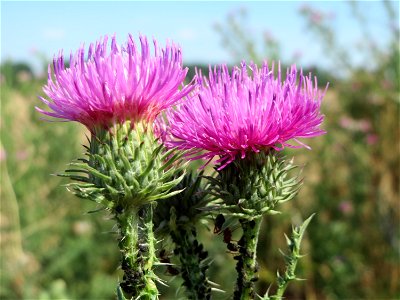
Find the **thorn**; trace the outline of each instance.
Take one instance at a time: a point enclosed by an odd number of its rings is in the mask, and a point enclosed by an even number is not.
[[[292,241],[286,234],[285,232],[284,234],[286,241],[287,245],[290,246],[292,245]]]
[[[219,289],[215,288],[211,288],[211,290],[215,292],[226,293],[226,291]]]
[[[308,279],[302,278],[296,278],[298,277],[294,278],[294,280],[299,281],[305,281]]]
[[[220,286],[220,285],[210,280],[207,280],[207,282],[211,285],[216,287]]]

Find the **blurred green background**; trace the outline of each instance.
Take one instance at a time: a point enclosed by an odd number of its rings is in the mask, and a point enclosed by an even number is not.
[[[276,270],[284,265],[277,248],[285,249],[284,233],[289,233],[291,224],[298,224],[313,212],[318,213],[308,228],[302,251],[307,254],[300,262],[299,275],[308,280],[290,284],[286,299],[400,299],[399,180],[400,163],[399,159],[400,139],[399,120],[399,2],[380,2],[385,12],[384,24],[390,39],[388,46],[381,47],[367,29],[375,25],[364,14],[362,3],[350,2],[349,7],[350,17],[363,33],[363,40],[357,45],[340,45],[333,19],[328,13],[316,10],[311,3],[304,5],[299,12],[304,22],[306,31],[311,33],[335,68],[328,69],[318,65],[306,67],[318,77],[321,89],[329,80],[330,86],[321,108],[326,116],[323,127],[328,131],[326,135],[309,141],[312,151],[305,150],[285,151],[302,169],[304,185],[296,199],[282,207],[283,214],[265,219],[259,249],[260,270],[259,291],[264,293],[275,277]],[[40,104],[37,95],[43,95],[41,90],[46,78],[34,71],[28,63],[4,59],[1,64],[1,204],[1,274],[0,299],[113,299],[116,282],[121,275],[118,269],[119,255],[113,232],[113,223],[105,214],[84,214],[95,208],[93,204],[76,199],[63,186],[66,181],[51,174],[63,171],[71,160],[82,155],[87,132],[79,124],[43,122],[34,107]],[[214,29],[219,34],[222,45],[236,63],[243,59],[260,62],[264,59],[280,59],[282,50],[281,39],[265,34],[262,48],[256,46],[254,36],[248,34],[248,21],[251,17],[244,8],[220,18]],[[204,242],[214,260],[209,276],[225,290],[226,294],[215,294],[216,299],[229,299],[235,279],[234,261],[226,252],[221,236],[213,236],[211,231],[200,228]],[[176,299],[184,295],[178,289],[181,281],[165,276],[171,289],[161,288],[163,295],[160,299]],[[350,58],[353,51],[357,51],[366,58],[367,64],[354,64]],[[38,56],[45,71],[48,61],[46,57]],[[286,66],[297,61],[294,57],[281,63]],[[188,65],[192,77],[194,65]],[[207,66],[196,65],[206,70]]]

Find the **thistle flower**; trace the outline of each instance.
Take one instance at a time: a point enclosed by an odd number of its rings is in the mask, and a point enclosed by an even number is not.
[[[309,147],[298,140],[298,138],[308,138],[317,136],[326,133],[319,127],[324,118],[320,113],[320,104],[325,92],[321,92],[317,87],[317,80],[313,81],[310,75],[305,77],[301,70],[299,75],[294,65],[288,69],[286,79],[281,82],[281,70],[279,65],[277,78],[274,77],[274,64],[271,69],[265,62],[260,69],[253,63],[248,66],[243,62],[240,67],[234,67],[231,74],[225,65],[210,69],[209,79],[198,74],[197,79],[199,87],[199,93],[190,95],[188,100],[178,106],[176,110],[170,110],[167,114],[167,130],[162,137],[168,146],[183,149],[191,149],[193,154],[204,149],[204,153],[191,157],[194,159],[205,158],[210,160],[216,156],[221,157],[217,161],[220,170],[239,157],[243,159],[251,152],[265,151],[271,148],[279,151],[286,147]],[[298,145],[290,144],[290,140],[296,141]],[[248,72],[248,67],[251,71],[251,76]]]
[[[112,39],[109,53],[107,36],[88,47],[87,59],[85,62],[85,46],[80,47],[73,56],[71,52],[69,67],[65,66],[62,50],[53,61],[53,72],[49,64],[48,73],[48,81],[43,90],[51,100],[40,97],[43,102],[49,107],[51,111],[35,108],[40,112],[48,116],[69,121],[77,121],[85,125],[93,132],[98,128],[107,129],[115,123],[122,123],[128,119],[133,124],[139,120],[152,121],[160,111],[174,104],[189,93],[193,88],[190,84],[181,88],[188,69],[183,69],[181,51],[176,45],[172,44],[160,49],[154,39],[154,55],[151,55],[151,50],[147,38],[143,36],[139,37],[141,50],[137,48],[132,36],[130,34],[125,45],[118,46],[114,35]]]
[[[88,156],[70,164],[74,167],[59,176],[67,177],[74,181],[69,184],[69,189],[79,197],[97,202],[110,211],[116,221],[119,235],[118,246],[122,255],[121,265],[124,275],[117,290],[119,299],[124,299],[124,293],[133,299],[158,299],[158,292],[155,281],[159,280],[152,269],[157,261],[155,249],[156,241],[153,230],[153,210],[154,202],[178,194],[179,190],[170,191],[182,180],[185,174],[185,164],[179,164],[182,154],[175,153],[175,149],[164,151],[165,147],[160,143],[149,126],[161,111],[175,104],[193,89],[193,85],[182,86],[188,69],[183,69],[180,49],[173,44],[160,49],[154,39],[154,56],[151,52],[146,37],[140,36],[140,49],[137,48],[130,34],[125,45],[118,46],[113,36],[109,50],[108,36],[89,46],[87,60],[84,45],[70,58],[69,67],[65,66],[62,52],[54,59],[53,69],[49,66],[48,83],[43,89],[50,100],[41,98],[51,111],[35,108],[45,115],[67,121],[76,121],[86,125],[91,132],[89,143],[86,147]]]
[[[210,160],[219,155],[216,165],[217,171],[215,177],[206,177],[210,182],[209,194],[215,197],[214,205],[207,207],[211,211],[215,211],[238,219],[242,230],[242,235],[235,248],[236,270],[238,274],[233,300],[255,299],[255,283],[258,279],[257,247],[262,218],[265,214],[277,214],[277,205],[293,198],[299,189],[300,183],[296,177],[291,177],[289,173],[294,167],[291,163],[287,163],[276,153],[286,147],[309,147],[297,139],[317,136],[326,133],[319,127],[323,120],[320,110],[320,105],[325,92],[318,91],[317,80],[298,72],[294,66],[287,70],[286,79],[282,81],[280,65],[275,78],[274,65],[270,68],[266,62],[259,69],[253,62],[249,67],[243,62],[240,67],[234,67],[231,74],[225,64],[211,70],[208,78],[197,75],[198,93],[189,95],[188,100],[179,105],[176,109],[167,111],[166,119],[159,118],[157,130],[163,130],[160,135],[166,146],[188,150],[192,159],[206,158]],[[279,289],[282,294],[294,272],[295,263],[290,263],[286,274],[280,277]],[[297,259],[298,250],[289,259]]]

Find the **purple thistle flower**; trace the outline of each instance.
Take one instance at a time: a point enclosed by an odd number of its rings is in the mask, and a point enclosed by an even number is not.
[[[86,62],[84,45],[76,51],[74,56],[71,52],[69,68],[65,66],[62,52],[53,60],[54,76],[53,76],[50,64],[48,70],[48,81],[43,90],[51,100],[39,97],[52,111],[46,111],[36,107],[39,112],[49,116],[64,120],[77,121],[87,126],[92,132],[97,128],[109,128],[115,123],[121,123],[127,120],[135,122],[142,120],[150,122],[157,116],[159,112],[173,105],[193,89],[192,85],[183,86],[180,90],[187,73],[187,68],[183,69],[181,51],[176,45],[172,44],[160,49],[154,39],[154,55],[152,55],[147,38],[143,36],[139,36],[141,49],[137,48],[132,36],[130,35],[125,45],[118,46],[114,35],[112,39],[111,47],[108,53],[108,36],[89,46]]]
[[[210,160],[216,156],[220,156],[217,162],[221,169],[239,157],[243,159],[250,152],[268,151],[268,149],[282,150],[285,146],[294,148],[309,147],[298,140],[298,138],[310,138],[326,133],[319,127],[323,120],[323,116],[320,112],[320,104],[326,90],[322,92],[317,87],[317,80],[312,80],[311,75],[307,76],[298,73],[295,66],[288,69],[286,80],[282,82],[280,66],[278,68],[278,77],[274,78],[274,66],[270,69],[265,62],[260,69],[254,64],[249,65],[252,75],[248,74],[248,66],[243,62],[240,67],[234,67],[231,76],[226,65],[210,69],[210,74],[208,79],[198,74],[197,78],[199,87],[199,93],[190,95],[188,100],[181,104],[174,110],[167,110],[167,124],[160,124],[167,130],[161,134],[167,146],[188,150],[193,154],[205,150],[200,154],[195,155],[192,159],[204,158]],[[298,145],[289,144],[289,140],[296,141]]]

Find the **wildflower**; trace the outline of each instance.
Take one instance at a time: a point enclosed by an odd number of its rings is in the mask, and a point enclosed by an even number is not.
[[[281,70],[279,65],[277,78],[274,77],[274,64],[271,69],[266,62],[259,69],[253,62],[249,67],[243,62],[240,67],[234,67],[230,75],[226,65],[210,69],[209,78],[198,76],[199,93],[188,96],[188,100],[181,104],[174,110],[169,110],[167,114],[168,125],[163,137],[167,146],[190,150],[194,153],[204,150],[204,153],[191,157],[194,159],[205,158],[210,160],[216,156],[221,157],[217,161],[220,170],[239,157],[243,159],[250,153],[265,151],[269,149],[282,150],[285,146],[294,148],[303,147],[310,148],[298,140],[298,138],[310,138],[326,133],[319,127],[323,120],[323,116],[320,112],[320,104],[325,92],[321,92],[317,87],[317,80],[312,80],[311,75],[305,77],[301,70],[299,75],[294,65],[288,69],[286,79],[281,82]],[[296,141],[298,145],[293,145],[290,140]],[[251,74],[247,73],[250,68]]]
[[[366,138],[367,144],[370,145],[374,145],[378,142],[379,138],[377,134],[369,133]]]
[[[355,132],[369,133],[371,131],[372,125],[370,121],[366,119],[360,119],[358,120],[345,116],[340,119],[339,123],[341,127],[350,131]]]
[[[348,215],[353,213],[354,209],[353,205],[350,201],[346,200],[339,202],[339,209],[344,215]]]
[[[186,164],[180,164],[182,154],[175,153],[175,149],[164,151],[165,147],[155,138],[151,125],[158,114],[163,110],[175,104],[193,89],[193,85],[182,86],[187,72],[182,66],[181,50],[173,44],[160,49],[154,39],[154,56],[145,37],[140,37],[140,49],[137,48],[130,34],[125,45],[117,45],[115,37],[112,38],[110,48],[107,37],[89,46],[86,60],[84,45],[70,58],[69,67],[65,66],[62,52],[53,61],[53,71],[49,65],[48,83],[43,89],[50,100],[41,98],[51,111],[36,109],[47,116],[67,121],[76,121],[86,125],[92,133],[86,153],[87,157],[71,163],[72,167],[59,175],[73,180],[67,187],[78,197],[96,202],[111,213],[117,224],[119,236],[118,246],[121,253],[121,269],[125,272],[117,291],[119,300],[124,293],[130,299],[158,299],[158,291],[155,282],[160,279],[154,273],[154,265],[157,261],[155,249],[156,241],[153,230],[153,202],[179,194],[180,190],[171,190],[184,178]]]
[[[319,127],[324,119],[319,110],[324,93],[317,89],[317,80],[297,72],[295,65],[288,69],[285,80],[281,81],[281,70],[279,65],[277,78],[274,74],[274,64],[271,69],[265,62],[260,69],[253,63],[248,66],[243,62],[240,67],[234,67],[231,74],[225,64],[211,70],[208,78],[197,75],[198,93],[189,95],[188,100],[180,104],[176,109],[167,111],[165,123],[161,118],[157,120],[161,138],[168,147],[175,147],[189,151],[192,159],[207,158],[209,161],[218,156],[216,163],[217,172],[215,177],[206,177],[210,182],[210,194],[215,197],[215,201],[209,209],[237,219],[242,229],[242,235],[238,243],[240,251],[235,254],[236,268],[238,274],[233,299],[253,299],[255,294],[255,282],[258,278],[257,255],[257,244],[263,216],[267,214],[277,214],[277,205],[293,199],[300,187],[300,181],[295,177],[290,177],[290,171],[296,167],[286,162],[276,153],[286,147],[309,147],[298,140],[300,138],[309,138],[325,134]],[[289,262],[287,274],[283,276],[278,275],[278,291],[276,299],[280,299],[289,281],[295,278],[293,274],[299,256],[298,249],[287,256]],[[299,231],[294,232],[293,243],[299,244],[304,230],[310,219],[308,219]]]
[[[151,55],[151,50],[146,37],[140,35],[140,51],[136,46],[133,38],[130,34],[126,44],[119,46],[113,36],[109,53],[107,36],[93,44],[89,46],[86,62],[84,45],[70,57],[69,67],[65,66],[62,50],[53,62],[53,72],[49,64],[47,85],[42,89],[51,100],[40,97],[43,102],[52,110],[48,111],[36,108],[41,113],[59,119],[79,122],[85,125],[93,132],[99,128],[106,129],[117,123],[129,121],[133,124],[138,121],[143,120],[150,122],[155,118],[160,111],[174,104],[191,91],[193,87],[189,85],[180,88],[188,71],[182,67],[182,61],[181,50],[173,44],[160,49],[154,39],[154,55]]]

